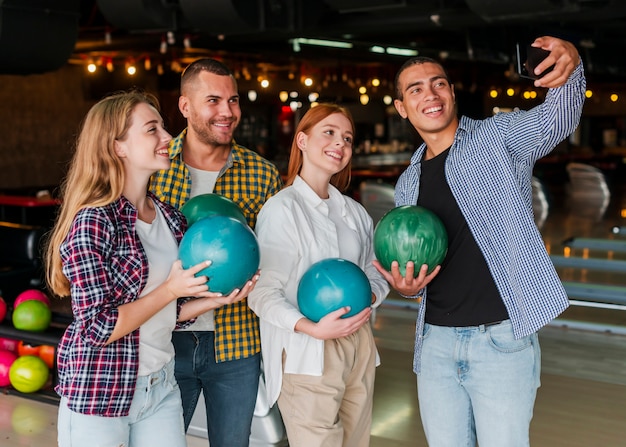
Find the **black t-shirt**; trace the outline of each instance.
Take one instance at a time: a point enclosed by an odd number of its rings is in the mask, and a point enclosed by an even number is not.
[[[444,164],[450,149],[427,161],[422,160],[418,205],[431,210],[441,219],[448,233],[448,251],[438,275],[428,286],[425,321],[431,324],[443,326],[473,326],[508,319],[508,314],[485,260],[472,234],[445,178]]]

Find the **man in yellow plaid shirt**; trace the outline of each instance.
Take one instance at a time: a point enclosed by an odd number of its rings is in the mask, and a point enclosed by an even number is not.
[[[242,117],[236,81],[231,71],[220,62],[212,59],[200,59],[189,65],[182,74],[179,109],[187,121],[187,127],[171,143],[169,148],[170,170],[157,172],[151,180],[150,189],[162,200],[179,208],[189,199],[200,194],[215,193],[228,197],[240,206],[250,226],[254,228],[257,215],[265,201],[282,188],[282,180],[276,167],[256,153],[234,142],[233,134]],[[239,296],[236,301],[201,315],[196,322],[187,329],[174,332],[172,339],[175,349],[176,378],[181,390],[185,428],[189,427],[201,390],[205,398],[209,441],[210,447],[248,447],[260,372],[260,346],[258,317],[249,309],[246,296]]]

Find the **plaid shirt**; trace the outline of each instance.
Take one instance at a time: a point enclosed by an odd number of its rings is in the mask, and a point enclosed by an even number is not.
[[[119,306],[136,300],[146,283],[148,275],[148,259],[135,229],[137,210],[126,198],[122,197],[109,205],[82,209],[77,213],[67,236],[60,248],[63,270],[70,283],[73,317],[73,321],[66,330],[58,346],[58,384],[55,388],[58,394],[68,399],[70,409],[79,413],[111,417],[127,416],[133,398],[139,366],[139,328],[111,344],[105,345],[117,323]],[[178,210],[158,201],[153,195],[149,194],[161,210],[177,242],[181,241],[186,225],[184,217]]]
[[[276,167],[256,153],[233,142],[227,162],[220,172],[214,188],[214,192],[228,197],[240,206],[250,226],[254,228],[259,211],[267,199],[280,190],[282,186],[282,180]],[[247,298],[242,301],[215,309],[214,313],[215,327],[215,344],[216,362],[228,361],[248,357],[260,351],[259,325],[258,317],[248,308]],[[185,128],[170,144],[170,152],[171,166],[169,170],[160,171],[152,177],[150,188],[160,199],[180,209],[190,197],[191,189],[191,176],[182,159],[182,149],[187,130]]]

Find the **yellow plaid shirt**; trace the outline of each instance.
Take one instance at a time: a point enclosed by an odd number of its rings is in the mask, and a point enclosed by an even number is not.
[[[282,181],[279,172],[275,166],[255,152],[237,144],[233,141],[227,162],[220,172],[213,192],[228,197],[240,206],[250,226],[254,228],[258,213],[266,200],[281,189]],[[214,311],[215,329],[215,343],[216,363],[248,357],[260,352],[260,342],[258,317],[249,309],[246,298],[239,302],[219,308]],[[187,128],[170,142],[169,151],[171,166],[169,170],[159,171],[151,177],[150,188],[159,199],[180,209],[190,197],[191,189],[191,176],[182,159],[182,150]]]

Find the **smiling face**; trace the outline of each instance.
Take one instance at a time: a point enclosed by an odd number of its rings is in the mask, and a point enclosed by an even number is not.
[[[317,172],[322,173],[329,178],[333,175],[343,170],[349,163],[352,155],[354,135],[352,125],[349,119],[341,113],[333,113],[317,123],[308,133],[300,132],[296,135],[297,143],[303,155],[303,163],[301,173],[303,177]]]
[[[238,125],[241,118],[241,112],[236,82],[232,76],[215,74],[207,71],[200,71],[195,78],[184,86],[182,94],[179,100],[179,108],[182,114],[187,120],[189,129],[199,141],[210,146],[230,146],[234,132]]]
[[[397,89],[400,95],[394,102],[397,111],[404,118],[408,119],[425,141],[429,135],[436,135],[441,133],[454,134],[458,125],[458,121],[456,112],[454,88],[449,82],[443,68],[437,63],[426,62],[408,66],[398,77]]]
[[[168,146],[172,136],[163,128],[163,121],[157,110],[147,103],[138,103],[130,115],[130,126],[124,135],[115,141],[116,151],[123,161],[126,171],[134,173],[143,172],[149,176],[158,170],[167,169],[171,166],[168,154]]]

